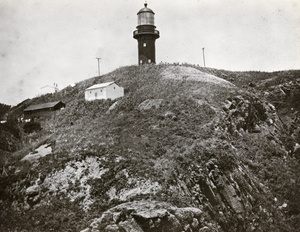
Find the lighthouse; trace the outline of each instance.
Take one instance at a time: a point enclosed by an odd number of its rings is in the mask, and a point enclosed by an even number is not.
[[[147,7],[147,3],[145,3],[143,8],[137,13],[138,17],[138,25],[136,28],[138,29],[133,32],[133,38],[137,40],[138,42],[138,64],[140,65],[145,64],[156,63],[155,46],[155,40],[159,38],[159,31],[155,29],[156,27],[154,21],[154,14],[155,14],[151,9]]]

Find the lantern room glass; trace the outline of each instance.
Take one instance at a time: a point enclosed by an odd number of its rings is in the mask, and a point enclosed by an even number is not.
[[[154,25],[154,14],[150,12],[141,12],[143,13],[139,13],[138,16],[138,26],[143,25]]]

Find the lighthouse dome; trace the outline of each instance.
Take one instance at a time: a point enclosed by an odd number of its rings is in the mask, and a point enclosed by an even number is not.
[[[149,4],[145,3],[144,5],[145,7],[140,10],[137,14],[139,14],[145,12],[149,12],[153,14],[155,13],[151,10],[151,9],[146,6]]]
[[[138,17],[138,26],[145,25],[153,25],[154,27],[154,14],[155,14],[151,9],[147,7],[147,3],[144,4],[145,7],[143,8],[137,13]]]

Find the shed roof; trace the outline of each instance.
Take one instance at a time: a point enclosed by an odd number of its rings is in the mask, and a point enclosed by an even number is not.
[[[96,84],[86,89],[86,90],[90,90],[99,88],[103,88],[108,86],[114,83],[114,81],[112,82],[108,82],[104,83]]]
[[[63,102],[60,101],[54,101],[56,102],[51,102],[40,104],[35,105],[31,105],[24,110],[25,111],[31,111],[35,110],[44,109],[55,107],[58,104]]]

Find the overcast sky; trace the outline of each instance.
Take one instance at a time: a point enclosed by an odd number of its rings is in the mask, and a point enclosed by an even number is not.
[[[97,61],[95,57],[101,57],[101,74],[105,74],[119,67],[138,63],[137,41],[133,39],[132,34],[137,25],[137,13],[143,6],[145,0],[0,0],[0,102],[5,104],[14,105],[24,100],[38,95],[41,91],[41,87],[57,83],[60,89],[72,84],[98,75]],[[155,13],[155,23],[161,36],[156,42],[156,62],[186,62],[203,66],[202,53],[202,48],[205,47],[206,67],[238,71],[252,70],[271,71],[294,69],[300,69],[300,0],[148,0],[148,5]]]

